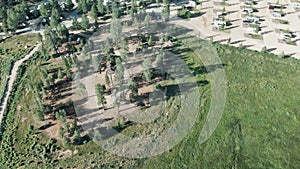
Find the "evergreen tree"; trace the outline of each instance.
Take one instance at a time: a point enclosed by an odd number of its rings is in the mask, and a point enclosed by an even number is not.
[[[101,14],[99,15],[104,15],[105,11],[104,10],[103,0],[98,0],[97,6],[98,10],[98,12]]]
[[[80,25],[78,21],[76,16],[75,16],[72,21],[72,26],[76,29],[80,29]]]
[[[146,80],[149,81],[151,80],[152,76],[152,72],[151,68],[152,66],[152,62],[150,58],[147,58],[142,64],[142,66],[144,70],[143,69],[143,74]]]
[[[63,78],[63,74],[61,70],[62,69],[59,69],[57,75],[59,79],[62,79]]]
[[[98,18],[98,12],[95,4],[94,3],[91,9],[91,15],[94,20],[97,20]]]
[[[72,1],[73,0],[67,0],[66,3],[66,7],[68,11],[71,11],[73,9],[74,5]]]
[[[43,2],[40,6],[40,10],[39,8],[40,12],[40,14],[41,14],[43,18],[47,18],[48,16],[48,10],[44,3]]]
[[[8,9],[7,12],[7,26],[9,30],[13,33],[15,33],[16,29],[17,29],[18,25],[19,16],[14,9]]]
[[[39,32],[37,35],[38,42],[42,42],[43,40],[42,36]]]
[[[53,7],[51,15],[51,19],[50,24],[52,28],[53,26],[53,28],[58,26],[59,22],[59,16],[60,18],[58,10],[54,8]]]
[[[89,24],[89,20],[87,16],[87,15],[84,14],[82,17],[81,25],[82,29],[86,31],[88,28],[89,30],[90,25]]]
[[[110,84],[110,80],[108,74],[106,72],[105,77],[105,82],[108,87]]]
[[[8,29],[7,22],[4,18],[2,21],[2,29],[4,33],[8,33]]]

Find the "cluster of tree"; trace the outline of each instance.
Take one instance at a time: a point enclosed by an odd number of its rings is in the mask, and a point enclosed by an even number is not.
[[[0,18],[2,18],[2,28],[1,26],[2,31],[6,33],[9,31],[11,31],[11,33],[15,33],[15,32],[21,23],[24,23],[26,20],[26,16],[28,15],[29,11],[29,7],[26,1],[22,1],[22,3],[19,3],[13,6],[9,6],[0,2]]]
[[[77,17],[74,17],[72,21],[72,25],[76,30],[80,30],[81,29],[85,31],[90,28],[90,22],[88,16],[85,14],[83,14],[81,20],[81,22],[78,21]]]
[[[0,18],[2,18],[2,30],[7,33],[9,31],[14,34],[21,24],[26,24],[26,20],[39,18],[37,17],[42,16],[43,20],[43,23],[48,24],[50,17],[50,25],[54,27],[58,25],[61,17],[61,13],[64,11],[70,11],[73,9],[74,5],[71,0],[67,0],[65,4],[59,3],[55,0],[53,0],[49,2],[41,3],[39,6],[39,10],[36,4],[30,11],[30,7],[27,2],[28,1],[22,0],[24,1],[16,1],[9,6],[1,1],[0,4]]]
[[[68,41],[69,37],[69,31],[65,25],[63,25],[57,24],[55,27],[53,24],[53,27],[49,26],[46,27],[44,34],[45,40],[43,41],[41,36],[39,35],[38,39],[43,42],[43,46],[50,50],[55,51],[56,51],[57,55],[59,53],[58,51],[58,47],[62,45],[63,43]],[[73,48],[71,47],[70,47],[71,49]],[[73,50],[75,50],[74,48]]]
[[[79,128],[78,127],[76,119],[73,119],[71,127],[70,124],[65,119],[65,117],[58,117],[60,118],[60,122],[61,126],[59,128],[59,136],[61,139],[64,146],[65,144],[65,146],[71,143],[71,137],[75,136],[74,137],[73,143],[77,143],[79,142],[81,138],[80,137],[80,133],[77,128]],[[61,116],[59,113],[58,116]]]

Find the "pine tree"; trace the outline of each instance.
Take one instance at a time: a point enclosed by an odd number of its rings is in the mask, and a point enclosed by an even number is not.
[[[63,74],[61,70],[62,69],[59,69],[57,75],[59,79],[62,79],[63,78]]]
[[[74,5],[72,1],[73,0],[67,0],[66,3],[66,7],[68,11],[71,11],[73,9]]]
[[[51,15],[51,19],[50,24],[52,28],[53,26],[53,28],[58,26],[59,22],[59,16],[60,18],[58,10],[54,8],[53,7]]]
[[[80,29],[80,25],[78,21],[76,16],[75,16],[72,21],[72,26],[76,29]]]
[[[87,16],[87,15],[84,14],[82,17],[81,25],[82,29],[86,31],[88,28],[89,30],[90,25],[89,24],[89,20]]]
[[[105,82],[108,87],[110,84],[110,80],[108,74],[106,72],[105,77]]]
[[[91,9],[91,15],[94,20],[97,20],[98,18],[98,12],[95,4],[94,3]]]
[[[98,10],[98,12],[101,14],[99,15],[104,15],[105,11],[104,10],[103,0],[98,0],[97,6]]]
[[[42,36],[39,32],[37,35],[38,42],[42,42],[43,40]]]
[[[7,25],[9,30],[13,33],[15,33],[16,29],[17,29],[18,25],[19,16],[18,15],[14,9],[8,9],[7,12]]]
[[[48,16],[48,10],[44,4],[45,3],[42,3],[39,10],[40,10],[40,14],[41,14],[43,18],[47,18]]]

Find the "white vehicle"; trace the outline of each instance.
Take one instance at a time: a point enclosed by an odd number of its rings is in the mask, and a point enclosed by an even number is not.
[[[244,22],[255,23],[259,23],[260,19],[257,17],[247,17],[242,21]]]
[[[272,15],[274,17],[282,17],[282,14],[277,12],[273,12]]]
[[[292,33],[286,33],[282,32],[280,35],[281,38],[284,39],[293,38],[296,36]]]
[[[254,2],[252,1],[248,0],[243,3],[246,5],[254,5]]]
[[[294,8],[300,8],[300,3],[298,2],[293,2],[292,5]]]
[[[219,11],[216,13],[218,17],[223,16],[227,15],[226,14],[225,12],[221,12]]]
[[[248,14],[253,13],[253,9],[249,8],[244,8],[243,11],[243,13]]]
[[[222,21],[215,19],[217,20],[214,20],[213,24],[216,26],[222,26],[222,25],[226,26],[228,24],[224,21]]]
[[[252,33],[259,33],[260,29],[259,27],[248,27],[247,30],[247,32]]]

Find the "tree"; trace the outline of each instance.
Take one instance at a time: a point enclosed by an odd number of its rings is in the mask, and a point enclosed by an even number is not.
[[[108,87],[110,84],[110,80],[108,74],[106,72],[105,77],[105,82]]]
[[[62,142],[64,146],[66,146],[70,143],[70,139],[68,137],[64,136],[63,135]]]
[[[18,26],[19,16],[14,9],[8,9],[7,12],[7,24],[8,30],[9,28],[11,32],[14,33],[15,33],[16,30]]]
[[[91,9],[91,15],[94,20],[97,20],[98,18],[98,12],[95,4],[94,3]]]
[[[135,82],[134,78],[130,78],[132,79],[129,79],[129,88],[134,96],[138,94],[138,91],[136,81]]]
[[[112,16],[114,19],[119,18],[120,18],[121,14],[117,5],[115,1],[113,1],[112,4]]]
[[[42,3],[40,7],[40,14],[41,14],[43,18],[47,18],[48,16],[48,10],[44,3]]]
[[[59,16],[60,18],[58,10],[54,8],[52,10],[50,24],[52,28],[53,26],[53,28],[58,26],[59,22]]]
[[[124,68],[122,64],[118,64],[115,71],[115,76],[116,80],[120,83],[122,80],[124,76]]]
[[[89,24],[89,20],[86,14],[85,13],[82,17],[81,26],[84,31],[87,31],[85,30],[89,29],[90,25]]]
[[[60,125],[59,130],[59,137],[62,138],[64,137],[64,130]]]
[[[60,38],[64,39],[68,39],[69,35],[69,31],[65,25],[58,25],[57,28],[57,34],[59,34]]]
[[[117,44],[118,43],[119,43],[122,36],[122,25],[120,20],[118,19],[113,19],[113,21],[111,23],[110,28],[110,32],[112,36],[113,42]]]
[[[72,21],[72,26],[76,29],[80,29],[80,25],[78,21],[76,16],[75,16]]]
[[[2,21],[2,29],[4,33],[7,33],[8,31],[7,21],[4,19]]]
[[[59,79],[62,79],[63,78],[63,74],[61,70],[62,69],[59,69],[57,75]]]
[[[80,133],[78,130],[75,130],[74,135],[74,142],[77,142],[77,144],[80,140],[80,136],[81,138]]]
[[[78,5],[78,7],[85,15],[88,11],[88,5],[86,1],[87,0],[79,0]]]
[[[265,45],[261,50],[261,52],[266,53],[267,51],[267,47]]]
[[[162,15],[165,20],[168,20],[170,15],[170,5],[168,4],[169,5],[165,5],[164,9],[162,11]]]
[[[105,11],[104,10],[103,0],[98,0],[97,6],[98,10],[98,12],[101,14],[99,15],[104,15]]]
[[[42,42],[43,40],[42,36],[39,32],[37,35],[38,42]]]
[[[66,7],[68,11],[71,11],[73,9],[74,5],[72,1],[73,0],[67,0],[66,3]]]
[[[151,18],[149,14],[147,14],[144,20],[146,27],[147,28],[151,27],[150,26],[150,24]]]
[[[164,54],[163,53],[159,53],[156,57],[155,62],[156,66],[159,68],[162,66],[163,62],[163,56]]]
[[[147,58],[142,64],[143,69],[143,73],[144,77],[147,81],[150,81],[152,77],[152,72],[151,67],[152,69],[152,63],[151,58]]]
[[[104,107],[105,102],[104,91],[104,87],[102,85],[98,84],[95,86],[95,89],[97,98],[98,102],[97,100],[98,105],[102,105]]]
[[[93,140],[96,141],[96,142],[101,140],[102,139],[102,135],[99,130],[96,130],[94,133],[94,135]]]

